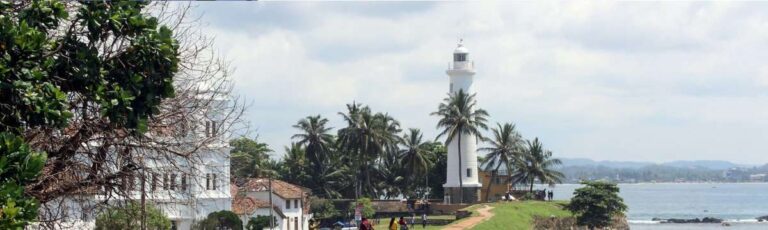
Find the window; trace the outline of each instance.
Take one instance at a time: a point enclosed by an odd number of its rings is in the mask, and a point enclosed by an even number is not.
[[[151,183],[150,187],[151,191],[155,191],[157,188],[157,184],[159,180],[159,175],[154,173],[151,176]]]
[[[170,190],[176,190],[177,186],[176,187],[176,182],[177,174],[173,173],[175,174],[170,174]]]
[[[290,209],[290,200],[286,200],[286,204],[285,202],[286,206],[286,209]]]
[[[163,190],[168,190],[169,188],[170,183],[169,178],[169,174],[167,173],[165,173],[163,177]]]
[[[180,190],[182,191],[186,191],[188,186],[187,179],[187,175],[185,172],[183,175],[182,173],[181,180],[181,186]]]
[[[209,174],[206,174],[206,189],[209,190],[215,190],[217,189],[217,185],[216,174],[211,173],[207,173]]]
[[[299,200],[297,199],[295,200],[294,201],[294,206],[295,208],[299,208],[300,207],[299,202]]]
[[[212,174],[212,190],[217,190],[217,176],[216,174]]]
[[[206,190],[211,190],[211,174],[206,174]]]
[[[450,82],[449,91],[450,92],[452,93],[454,90],[453,91],[454,85],[455,84],[451,83]]]
[[[467,55],[466,53],[455,53],[454,56],[454,61],[457,62],[462,62],[466,61]]]
[[[466,172],[466,176],[469,177],[471,177],[472,174],[470,173],[472,172],[471,169],[472,168],[467,168]]]
[[[501,178],[500,177],[496,177],[495,179],[495,183],[497,184],[501,184]]]
[[[211,124],[210,121],[205,121],[205,135],[206,137],[210,137]]]

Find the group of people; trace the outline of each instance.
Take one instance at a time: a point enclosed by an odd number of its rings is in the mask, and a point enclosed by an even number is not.
[[[539,197],[543,200],[548,201],[554,200],[553,199],[553,197],[554,195],[552,190],[547,191],[545,188],[544,190],[540,191]]]
[[[397,221],[395,217],[392,217],[390,221],[388,230],[406,230],[410,229],[410,226],[415,226],[415,218],[411,218],[410,224],[405,218],[401,216]],[[359,225],[358,230],[374,230],[373,226],[370,220],[366,218],[362,218],[362,220]],[[422,227],[426,229],[427,221],[427,217],[426,213],[423,213],[421,218],[422,222]]]

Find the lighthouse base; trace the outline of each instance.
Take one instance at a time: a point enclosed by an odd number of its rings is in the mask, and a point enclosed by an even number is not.
[[[444,190],[445,194],[444,195],[444,202],[447,204],[474,204],[480,202],[480,197],[481,187],[463,187],[463,200],[461,196],[462,195],[460,187],[445,187]]]

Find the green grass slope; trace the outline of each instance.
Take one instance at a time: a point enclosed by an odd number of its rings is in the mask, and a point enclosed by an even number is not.
[[[563,209],[563,206],[567,204],[566,202],[562,201],[548,202],[538,201],[523,201],[521,202],[515,202],[495,203],[489,204],[495,208],[490,211],[495,214],[492,218],[479,224],[472,228],[474,230],[489,230],[508,229],[512,230],[523,229],[532,229],[533,219],[534,216],[543,216],[547,217],[552,216],[559,217],[572,216],[570,212]]]

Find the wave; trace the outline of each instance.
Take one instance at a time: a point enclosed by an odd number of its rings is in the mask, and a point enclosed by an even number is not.
[[[726,219],[722,221],[724,222],[723,223],[752,224],[768,224],[768,221],[763,221],[761,222],[756,219]],[[646,224],[661,224],[661,221],[649,220],[627,220],[628,223],[631,224],[645,225]],[[711,224],[709,223],[668,223],[671,224],[676,224],[674,225],[681,224]],[[715,223],[710,223],[713,224],[717,224]]]

